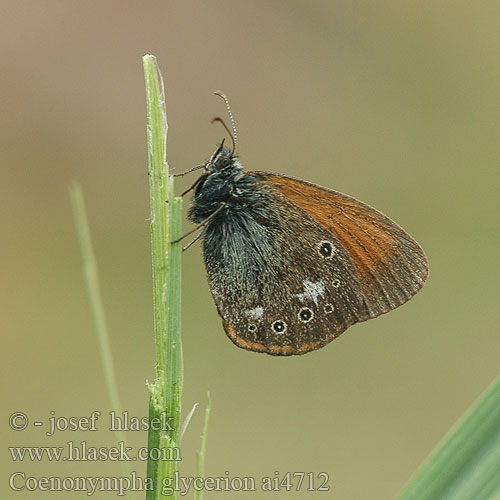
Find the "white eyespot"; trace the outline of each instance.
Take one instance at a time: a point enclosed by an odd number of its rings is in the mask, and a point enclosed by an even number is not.
[[[335,279],[332,284],[335,288],[338,288],[339,287],[341,283],[340,280],[336,279]]]
[[[287,328],[287,323],[282,320],[277,320],[272,323],[271,327],[275,334],[283,334],[286,332]]]
[[[329,303],[328,303],[324,306],[324,310],[326,314],[329,314],[333,312],[334,311],[334,307],[333,304]]]
[[[305,323],[307,323],[313,319],[314,315],[313,311],[309,308],[308,307],[305,307],[301,308],[298,314],[298,318],[300,322]]]
[[[249,324],[248,327],[248,331],[250,331],[252,333],[256,332],[257,328],[258,327],[254,324]]]
[[[318,251],[321,256],[322,257],[326,259],[331,259],[336,252],[337,250],[335,246],[330,242],[326,240],[323,240],[319,242],[318,247]]]

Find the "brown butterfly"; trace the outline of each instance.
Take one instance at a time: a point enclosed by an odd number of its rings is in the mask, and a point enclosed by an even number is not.
[[[349,196],[305,181],[275,173],[261,172],[243,172],[243,168],[235,155],[236,131],[227,99],[223,93],[215,92],[225,99],[233,127],[233,150],[223,148],[223,141],[208,162],[193,169],[203,168],[204,172],[190,189],[195,189],[188,217],[198,223],[203,239],[203,250],[209,284],[227,335],[238,347],[267,354],[285,356],[303,354],[323,347],[355,323],[376,317],[405,303],[423,287],[428,275],[427,259],[419,244],[399,226],[377,210]]]

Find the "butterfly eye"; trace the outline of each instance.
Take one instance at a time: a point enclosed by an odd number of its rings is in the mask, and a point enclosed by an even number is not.
[[[218,171],[223,171],[227,169],[232,166],[232,160],[226,156],[220,155],[215,161],[215,169]]]
[[[257,328],[255,324],[251,324],[248,326],[248,330],[252,333],[254,333],[257,329]]]
[[[278,334],[282,334],[286,332],[287,326],[285,322],[281,320],[277,320],[273,322],[271,326],[274,332]]]
[[[321,241],[319,245],[319,251],[320,255],[327,259],[332,257],[335,251],[335,247],[328,241]]]
[[[299,312],[298,315],[299,320],[303,323],[308,323],[313,317],[314,316],[312,310],[307,307],[303,307]]]

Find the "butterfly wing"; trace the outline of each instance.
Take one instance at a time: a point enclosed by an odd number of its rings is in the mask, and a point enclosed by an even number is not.
[[[369,319],[391,310],[406,302],[422,288],[428,276],[428,265],[426,257],[418,243],[399,226],[386,216],[369,206],[353,198],[338,192],[294,178],[262,172],[261,176],[262,180],[306,213],[338,239],[349,255],[362,289],[364,303],[368,313],[366,317],[360,319]]]
[[[204,237],[204,256],[211,289],[226,332],[238,347],[274,355],[302,354],[323,347],[354,323],[375,317],[404,303],[422,287],[427,276],[427,263],[423,252],[416,242],[396,224],[376,210],[348,196],[293,178],[262,172],[244,174],[254,179],[254,187],[244,195],[239,207],[219,216],[206,226]]]

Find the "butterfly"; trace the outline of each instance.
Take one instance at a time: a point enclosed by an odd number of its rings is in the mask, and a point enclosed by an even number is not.
[[[225,100],[232,126],[232,134],[221,118],[217,118],[232,136],[233,149],[225,148],[223,140],[208,162],[187,171],[203,168],[204,172],[187,192],[194,189],[188,216],[201,231],[198,236],[203,238],[203,254],[210,288],[227,335],[236,346],[252,351],[278,356],[300,355],[319,349],[337,337],[353,324],[377,317],[405,303],[423,287],[428,275],[428,261],[420,245],[397,224],[377,210],[354,198],[303,180],[276,173],[257,171],[246,172],[235,154],[237,134],[227,97],[221,92],[216,91]]]

